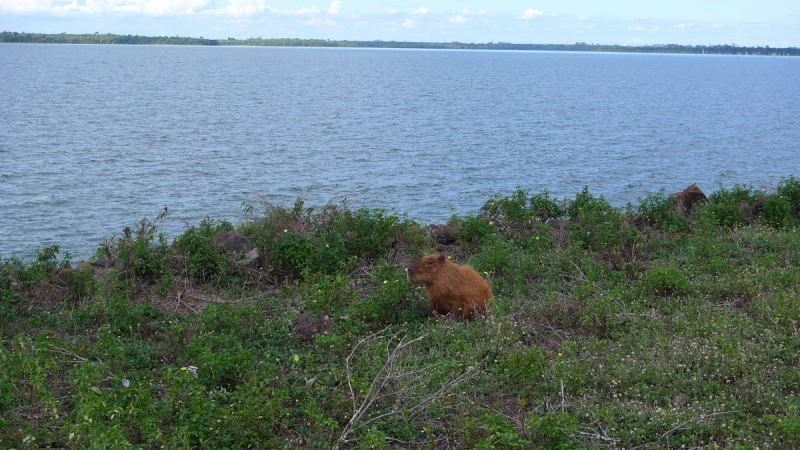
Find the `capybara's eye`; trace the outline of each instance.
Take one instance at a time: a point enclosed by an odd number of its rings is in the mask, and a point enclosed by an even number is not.
[[[433,265],[433,261],[429,261],[425,264],[428,265]]]

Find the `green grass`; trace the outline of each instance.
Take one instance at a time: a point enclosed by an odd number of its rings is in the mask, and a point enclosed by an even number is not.
[[[747,186],[722,189],[684,217],[663,190],[622,211],[585,189],[561,203],[523,189],[490,197],[479,216],[453,217],[455,244],[442,246],[414,221],[378,210],[352,209],[344,202],[311,209],[304,204],[248,206],[249,218],[237,226],[207,219],[171,243],[157,232],[155,221],[144,220],[98,250],[97,259],[114,258],[119,262],[113,269],[65,269],[72,261],[55,246],[43,249],[30,262],[13,258],[0,262],[0,448],[518,448],[797,448],[800,444],[800,243],[796,180],[784,178],[778,186],[775,203],[752,224],[738,219],[732,206],[758,196]],[[441,250],[484,273],[496,293],[488,319],[460,323],[428,316],[424,291],[406,281],[405,265],[432,250]],[[257,244],[260,256],[252,261],[224,252],[212,243],[216,232],[236,228]],[[292,323],[302,314],[322,324],[319,334],[303,335]],[[570,228],[556,231],[544,222],[551,218],[569,218]],[[643,229],[631,226],[633,214],[645,217]]]

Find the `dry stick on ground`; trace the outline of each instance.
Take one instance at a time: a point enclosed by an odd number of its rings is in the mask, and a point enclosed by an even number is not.
[[[387,344],[387,356],[384,364],[375,376],[360,405],[357,404],[356,395],[351,382],[352,376],[351,363],[356,351],[361,345],[376,339],[386,331],[388,327],[366,337],[357,343],[346,360],[347,379],[353,406],[353,415],[344,428],[333,449],[338,450],[343,445],[353,444],[356,440],[347,438],[359,428],[364,427],[382,419],[392,416],[405,413],[417,413],[425,409],[439,397],[457,386],[464,381],[473,377],[480,373],[479,367],[484,361],[469,367],[466,371],[445,383],[435,392],[423,395],[414,395],[403,398],[402,394],[424,386],[426,381],[425,375],[430,373],[430,369],[436,365],[427,366],[421,369],[406,371],[398,371],[396,364],[405,348],[423,339],[426,334],[406,342],[406,336],[401,337],[394,349],[390,349],[391,342],[397,339],[401,332],[395,333],[389,340]],[[376,402],[389,397],[396,397],[395,405],[390,411],[363,421],[364,416]],[[405,387],[387,392],[387,388],[393,386],[396,380],[411,379],[404,383]]]
[[[676,431],[681,430],[683,426],[693,421],[706,419],[720,415],[736,413],[743,412],[740,410],[735,410],[733,411],[725,411],[702,415],[697,417],[694,417],[682,422],[666,432],[662,434],[660,439],[656,441],[634,447],[633,446],[633,450],[638,449],[646,449],[658,444],[663,439],[668,439],[669,435]]]

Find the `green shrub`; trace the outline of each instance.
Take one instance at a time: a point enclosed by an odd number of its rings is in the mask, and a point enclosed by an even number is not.
[[[584,248],[596,251],[607,249],[618,249],[635,240],[638,233],[636,229],[628,226],[620,210],[611,206],[603,196],[596,198],[589,193],[588,188],[584,187],[582,191],[576,195],[576,199],[568,203],[567,210],[568,216],[572,222],[568,229],[572,238],[572,242]]]
[[[485,215],[495,218],[521,222],[542,221],[546,221],[552,218],[558,218],[564,215],[564,210],[559,203],[551,199],[547,190],[533,196],[529,196],[531,191],[527,189],[518,188],[510,197],[504,197],[500,194],[496,194],[488,201],[484,204],[481,210]]]
[[[792,205],[787,197],[776,195],[772,195],[763,202],[761,210],[759,212],[759,219],[774,228],[782,228],[788,226],[792,223]]]
[[[643,216],[647,223],[651,225],[666,231],[675,232],[679,231],[686,232],[690,231],[691,227],[688,219],[683,215],[679,213],[677,206],[677,196],[666,194],[665,189],[661,189],[658,193],[650,194],[643,198],[639,199],[640,204],[635,210]]]
[[[754,204],[762,194],[761,191],[753,189],[752,186],[746,185],[735,184],[731,189],[727,189],[721,186],[717,191],[711,193],[708,197],[709,202],[713,204],[738,205],[741,200],[747,200],[750,204]]]
[[[493,238],[495,231],[494,221],[482,216],[471,216],[467,215],[463,220],[459,220],[457,217],[453,216],[448,223],[453,227],[453,235],[461,246],[468,252],[474,251],[482,244]]]
[[[107,248],[108,252],[115,244],[117,248],[117,254],[106,254],[111,258],[117,256],[123,268],[123,275],[147,282],[153,282],[160,279],[168,269],[173,254],[164,233],[157,233],[157,228],[154,221],[143,218],[137,226],[135,230],[129,227],[125,227],[121,236]]]
[[[286,278],[297,278],[303,273],[342,273],[353,269],[359,262],[380,260],[396,249],[394,245],[401,236],[409,240],[412,248],[418,248],[422,235],[417,224],[403,217],[377,209],[373,210],[364,208],[352,210],[344,200],[339,204],[328,204],[317,211],[313,208],[305,208],[302,200],[298,199],[292,208],[269,204],[263,217],[251,219],[243,228],[244,233],[255,239],[268,265],[280,276]]]
[[[685,273],[676,267],[671,266],[665,267],[656,267],[642,276],[639,284],[644,293],[646,294],[664,297],[684,295],[689,292],[691,286]]]
[[[233,230],[233,225],[224,220],[218,222],[206,217],[197,227],[192,226],[182,235],[175,240],[174,245],[185,252],[186,257],[185,272],[193,279],[200,282],[212,282],[218,284],[231,272],[228,268],[230,263],[226,254],[213,240],[218,232]]]
[[[795,212],[800,212],[800,177],[791,176],[787,178],[782,178],[777,187],[776,194],[787,199]]]
[[[352,304],[358,293],[349,288],[352,280],[343,274],[335,274],[331,275],[312,272],[307,270],[302,273],[303,280],[296,281],[292,290],[297,295],[304,301],[306,309],[317,314],[336,314]]]
[[[710,225],[712,228],[717,227],[724,229],[730,229],[746,224],[746,218],[740,209],[738,204],[718,203],[709,203],[711,202],[697,205],[693,208],[692,213],[698,220],[706,225]]]
[[[363,322],[373,327],[396,323],[401,316],[401,312],[409,312],[404,316],[407,320],[414,311],[413,305],[409,305],[409,299],[415,287],[407,281],[405,271],[396,266],[387,264],[383,264],[376,267],[373,276],[379,284],[376,290],[372,292],[364,299],[354,305],[356,315]]]

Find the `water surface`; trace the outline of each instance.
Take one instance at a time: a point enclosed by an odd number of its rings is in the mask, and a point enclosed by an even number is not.
[[[239,221],[242,201],[256,204],[260,195],[281,203],[304,195],[314,205],[345,197],[355,206],[396,210],[424,223],[444,222],[452,214],[474,214],[493,193],[509,194],[518,186],[572,198],[583,186],[620,206],[663,188],[675,192],[695,182],[706,192],[741,182],[768,189],[785,176],[800,174],[800,58],[673,55],[431,50],[144,46],[2,45],[0,53],[0,256],[29,256],[38,248],[56,243],[80,258],[88,257],[97,244],[145,216],[153,218],[167,206],[175,214],[159,224],[173,238],[186,228],[180,218],[196,225],[205,215]]]

